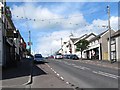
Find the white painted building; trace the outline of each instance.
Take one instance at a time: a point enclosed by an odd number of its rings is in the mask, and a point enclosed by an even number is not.
[[[61,50],[63,50],[62,53],[63,54],[76,54],[76,49],[74,43],[80,39],[81,38],[85,36],[86,34],[78,38],[74,37],[70,37],[70,39],[66,42],[63,43],[63,46]]]
[[[69,49],[69,41],[65,42],[63,44],[62,51],[63,49],[62,54],[70,54]]]
[[[65,42],[64,43],[62,49],[59,51],[64,50],[62,51],[63,53],[61,54],[76,54],[80,59],[81,57],[81,52],[80,51],[76,51],[76,45],[74,44],[78,43],[81,39],[89,40],[88,41],[92,38],[96,36],[95,34],[91,33],[90,34],[86,35],[88,34],[83,35],[80,37],[79,38],[71,37],[69,41]],[[86,53],[83,52],[83,57],[85,58],[86,57]]]
[[[84,39],[88,41],[95,37],[96,37],[96,35],[92,33],[88,34],[89,35],[86,34],[82,37],[77,40],[74,44],[75,45],[75,51],[76,49],[76,45],[75,44],[79,42],[80,40]],[[85,49],[82,53],[82,58],[87,58],[87,55],[85,51],[86,51]],[[81,52],[80,51],[76,51],[75,53],[80,59],[81,57]]]

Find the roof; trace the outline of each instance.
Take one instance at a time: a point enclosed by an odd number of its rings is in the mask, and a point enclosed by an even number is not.
[[[98,39],[105,33],[109,30],[107,30],[103,32],[98,35],[90,40],[90,42]]]
[[[85,34],[80,37],[75,39],[77,40],[72,43],[76,43],[80,40],[86,36],[88,35],[86,34]]]
[[[95,37],[97,36],[93,33],[91,33],[87,35],[87,34],[84,35],[80,38],[73,44],[76,44],[79,40],[83,39],[86,39],[92,35],[96,36]],[[85,37],[84,38],[84,36],[85,36]],[[82,39],[82,37],[83,37],[83,38]]]
[[[84,39],[85,39],[92,35],[96,36],[94,33],[90,33],[90,34],[83,38]]]
[[[120,30],[117,31],[111,35],[112,38],[120,36]]]
[[[73,43],[79,39],[80,38],[70,38]]]

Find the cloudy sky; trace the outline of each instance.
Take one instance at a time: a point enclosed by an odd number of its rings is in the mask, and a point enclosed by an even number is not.
[[[105,25],[105,26],[109,25],[107,23],[108,16],[107,15],[107,5],[111,6],[110,7],[111,15],[110,21],[111,19],[111,25],[112,29],[117,30],[118,30],[118,2],[31,2],[8,2],[7,5],[10,6],[12,13],[12,19],[17,29],[20,30],[21,34],[27,43],[28,41],[28,33],[29,29],[31,31],[32,43],[33,43],[32,47],[32,51],[38,53],[42,53],[43,55],[47,55],[55,52],[60,49],[61,45],[61,37],[63,41],[67,41],[69,38],[69,36],[72,32],[74,36],[75,37],[79,37],[84,34],[88,34],[92,32],[96,34],[98,34],[108,29],[101,26]]]

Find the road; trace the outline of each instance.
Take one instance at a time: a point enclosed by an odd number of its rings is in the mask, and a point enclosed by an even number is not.
[[[31,88],[43,88],[41,89],[45,88],[49,89],[50,88],[68,88],[69,90],[73,90],[73,87],[72,87],[68,84],[65,82],[63,81],[65,80],[62,80],[54,73],[53,72],[48,66],[48,63],[36,63],[38,64],[34,64],[33,69],[33,78],[31,86]]]
[[[69,60],[56,60],[52,59],[54,60],[47,60],[48,63],[46,64],[53,72],[67,83],[70,83],[68,84],[75,87],[84,88],[118,88],[118,78],[119,78],[118,74],[118,70],[113,68],[97,66],[98,65],[94,65],[87,63],[83,63],[79,61]]]
[[[93,65],[94,61],[90,62],[92,61],[87,60],[84,62],[80,60],[70,60],[60,59],[62,60],[54,59],[48,59],[44,62],[46,63],[38,63],[33,65],[32,82],[32,83],[28,85],[22,84],[21,84],[18,86],[19,83],[14,84],[14,86],[12,82],[11,83],[11,79],[6,79],[9,81],[5,82],[12,85],[11,88],[21,88],[21,90],[24,90],[25,88],[32,89],[37,88],[41,89],[46,88],[49,90],[51,88],[57,88],[61,89],[62,88],[68,90],[102,90],[98,88],[110,88],[108,89],[111,90],[119,90],[117,89],[112,89],[114,88],[118,88],[118,79],[120,78],[118,75],[118,69],[114,67],[105,66],[105,67],[98,64],[94,64]],[[28,75],[24,73],[27,71],[25,70],[30,70],[27,68],[26,69],[23,67],[25,69],[24,71],[23,69],[24,74],[20,74],[16,79],[13,78],[14,82],[20,82],[26,80],[27,78],[25,79],[24,77],[24,76]],[[24,78],[24,80],[19,78],[19,77],[23,77]],[[24,66],[26,66],[25,64],[24,62]],[[18,71],[17,68],[16,71]],[[18,78],[19,80],[16,80]],[[85,89],[80,89],[83,88]],[[16,76],[16,74],[14,75]],[[17,84],[17,86],[15,85]],[[105,90],[107,89],[103,89]],[[86,62],[88,63],[85,63]],[[93,89],[90,89],[91,88]]]

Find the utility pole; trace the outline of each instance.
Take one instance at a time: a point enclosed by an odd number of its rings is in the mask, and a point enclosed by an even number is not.
[[[29,30],[29,51],[31,55],[31,32]]]
[[[108,4],[107,8],[108,20],[108,24],[109,36],[109,59],[111,62],[112,64],[111,55],[111,32],[110,19],[110,8]]]
[[[62,44],[62,37],[61,40],[61,53],[63,53]]]
[[[51,56],[52,54],[52,47],[51,49]]]

